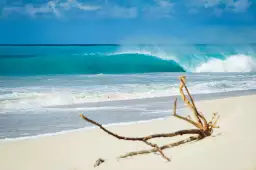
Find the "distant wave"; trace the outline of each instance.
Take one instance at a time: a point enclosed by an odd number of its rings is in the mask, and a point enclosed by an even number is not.
[[[166,72],[256,72],[256,64],[255,57],[253,56],[243,54],[225,55],[217,54],[218,57],[209,55],[203,56],[171,56],[161,55],[157,53],[152,53],[148,51],[141,51],[128,51],[108,53],[109,52],[101,53],[83,53],[73,54],[49,55],[26,55],[9,56],[0,57],[0,75],[36,75],[59,74],[113,74],[136,73]]]

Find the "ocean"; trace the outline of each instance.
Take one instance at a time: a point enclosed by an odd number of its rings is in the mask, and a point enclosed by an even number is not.
[[[256,93],[256,44],[237,44],[233,45],[215,44],[187,44],[185,45],[97,45],[77,46],[73,45],[55,46],[48,45],[0,46],[0,137],[1,141],[32,138],[36,136],[50,135],[89,128],[93,127],[79,118],[79,114],[83,113],[105,125],[122,124],[162,119],[171,115],[173,99],[179,94],[178,88],[179,84],[178,76],[186,74],[189,88],[197,100],[214,99],[226,97],[252,94]],[[186,109],[180,102],[179,111],[185,113]]]

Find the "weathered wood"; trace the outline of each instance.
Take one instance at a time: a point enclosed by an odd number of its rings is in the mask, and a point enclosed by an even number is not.
[[[90,119],[82,114],[79,115],[85,120],[97,126],[107,133],[108,134],[117,138],[118,139],[122,140],[139,141],[146,141],[155,138],[160,138],[171,137],[184,135],[189,134],[196,134],[201,135],[202,133],[203,132],[199,129],[196,129],[182,130],[171,133],[167,133],[153,134],[148,136],[142,137],[129,137],[121,136],[110,131],[97,122],[94,121]]]
[[[121,136],[110,131],[104,127],[99,123],[91,119],[90,119],[82,114],[79,115],[85,120],[97,126],[107,133],[108,134],[115,137],[116,138],[122,140],[139,141],[143,142],[148,145],[154,148],[161,154],[163,158],[169,161],[171,160],[166,156],[164,154],[160,148],[159,148],[157,144],[153,144],[147,141],[154,138],[156,138],[171,137],[183,135],[188,134],[195,134],[202,135],[202,131],[200,129],[196,129],[182,130],[176,132],[170,133],[155,134],[143,137],[129,137]]]
[[[166,156],[165,155],[162,150],[161,150],[157,144],[154,144],[150,142],[146,141],[143,142],[147,144],[147,145],[151,145],[150,146],[155,148],[157,152],[158,151],[161,155],[162,157],[168,161],[172,161]]]
[[[134,152],[130,152],[126,154],[119,157],[120,158],[125,158],[131,156],[159,152],[163,158],[169,161],[171,160],[163,153],[163,149],[171,148],[186,143],[193,141],[202,139],[212,134],[213,128],[220,128],[216,124],[219,119],[219,115],[217,113],[213,113],[212,119],[208,122],[202,113],[197,110],[195,103],[186,85],[185,76],[180,76],[180,83],[179,90],[183,101],[193,112],[195,119],[194,121],[190,116],[186,117],[180,115],[176,113],[177,99],[175,99],[173,107],[173,116],[189,123],[196,127],[198,129],[194,129],[180,130],[175,132],[169,133],[164,133],[154,134],[143,137],[130,137],[122,136],[113,132],[108,130],[99,123],[89,118],[82,114],[80,114],[80,117],[98,127],[108,134],[118,139],[122,140],[135,141],[139,141],[144,143],[154,148],[153,149],[147,150],[143,150]],[[192,136],[186,139],[170,144],[164,145],[160,147],[156,144],[149,142],[149,140],[156,138],[160,138],[173,137],[183,135],[191,135],[195,134],[198,136]],[[97,166],[104,162],[103,158],[96,161]],[[183,87],[189,97],[189,100],[186,96],[183,90]]]
[[[180,92],[182,99],[187,106],[193,111],[194,116],[196,119],[196,121],[193,121],[191,118],[189,119],[176,114],[176,111],[174,112],[174,116],[181,119],[186,121],[192,124],[198,128],[202,131],[204,137],[209,136],[212,134],[213,128],[218,128],[218,126],[216,125],[219,118],[220,117],[215,114],[217,113],[213,113],[212,121],[208,122],[202,113],[197,110],[195,103],[186,85],[185,79],[187,78],[185,76],[181,76],[180,79],[181,83],[180,84]],[[184,87],[186,91],[190,99],[191,100],[188,100],[183,91],[183,89]],[[174,108],[176,109],[176,100],[174,103]]]
[[[197,140],[199,140],[202,138],[198,136],[196,137],[192,136],[188,138],[183,140],[177,141],[179,142],[172,143],[165,145],[161,146],[160,149],[162,150],[178,146],[182,144],[183,144]],[[144,150],[132,152],[130,152],[126,154],[119,157],[120,158],[126,158],[132,156],[140,155],[145,154],[153,153],[157,152],[157,149],[152,149],[148,150]]]
[[[199,126],[201,130],[203,127],[202,123],[199,117],[199,114],[196,107],[193,99],[185,83],[186,76],[185,78],[185,76],[181,76],[180,79],[181,83],[180,81],[180,90],[179,88],[181,96],[185,104],[187,104],[188,107],[192,110],[197,121],[197,123],[198,121],[197,126]],[[183,91],[183,87],[184,87],[190,99],[190,102],[185,95],[185,93]]]
[[[200,129],[201,127],[198,123],[194,121],[189,117],[188,118],[178,115],[176,112],[177,98],[176,98],[174,102],[173,112],[173,116],[177,117],[178,118],[186,121],[190,123]]]

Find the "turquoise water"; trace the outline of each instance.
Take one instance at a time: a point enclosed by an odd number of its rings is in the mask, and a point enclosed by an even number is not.
[[[80,112],[85,113],[90,117],[104,124],[148,120],[165,117],[170,115],[173,100],[179,93],[178,89],[179,83],[178,76],[187,74],[188,80],[188,87],[198,100],[203,99],[220,98],[237,95],[252,94],[256,92],[256,78],[255,45],[250,44],[246,45],[204,45],[148,46],[144,45],[136,46],[0,46],[0,139],[23,137],[28,137],[77,129],[90,126],[78,118]],[[183,107],[179,106],[179,112]]]
[[[156,46],[152,45],[148,46],[144,45],[132,46],[55,46],[0,46],[0,75],[38,75],[61,74],[108,74],[141,73],[164,72],[248,72],[255,71],[256,67],[255,60],[255,44],[250,44],[246,45],[174,45]],[[238,60],[242,63],[237,64]]]

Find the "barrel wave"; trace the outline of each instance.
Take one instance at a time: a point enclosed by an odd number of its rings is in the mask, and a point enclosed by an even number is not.
[[[166,60],[153,56],[144,54],[128,53],[120,54],[87,54],[55,56],[31,56],[33,55],[26,56],[22,56],[18,55],[14,56],[2,56],[0,59],[0,75],[13,75],[22,74],[26,75],[51,74],[101,74],[99,73],[108,74],[140,73],[161,72],[185,72],[184,68],[182,67],[176,62],[172,60]]]
[[[0,46],[0,75],[40,75],[63,74],[125,74],[142,73],[165,72],[256,72],[256,59],[255,44],[251,45],[237,46],[214,45],[172,46],[114,46],[31,46],[7,46],[9,47]]]

